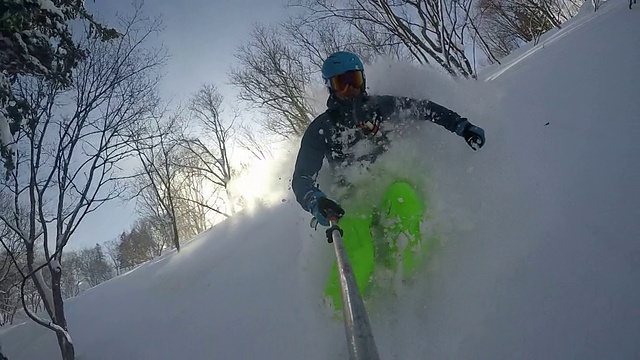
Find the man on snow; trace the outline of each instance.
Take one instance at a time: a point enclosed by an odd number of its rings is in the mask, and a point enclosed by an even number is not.
[[[456,113],[431,101],[389,96],[371,96],[366,93],[366,81],[363,64],[356,54],[348,52],[337,52],[327,57],[322,67],[322,75],[330,94],[327,103],[327,110],[316,118],[308,127],[303,135],[292,179],[292,187],[298,201],[304,210],[309,211],[322,226],[329,226],[328,216],[340,217],[340,226],[344,231],[344,243],[361,292],[366,289],[374,267],[374,245],[371,238],[372,209],[345,212],[341,206],[322,192],[316,184],[316,178],[325,158],[332,167],[343,167],[364,159],[357,158],[355,152],[349,150],[362,140],[368,139],[376,145],[366,157],[371,162],[384,151],[386,136],[380,133],[380,124],[399,120],[398,112],[409,113],[411,118],[433,122],[462,137],[473,150],[481,148],[485,142],[484,131]],[[411,250],[420,242],[420,222],[424,213],[424,206],[411,185],[403,181],[398,181],[390,186],[385,195],[382,207],[386,217],[397,219],[397,224],[385,230],[385,238],[390,242],[391,252],[397,249],[396,241],[401,232],[409,236],[409,244],[402,255],[405,270],[413,265]],[[326,295],[333,300],[334,306],[339,307],[340,293],[335,264],[326,289]]]

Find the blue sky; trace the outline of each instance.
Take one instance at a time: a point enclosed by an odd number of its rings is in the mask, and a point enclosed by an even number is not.
[[[248,39],[253,24],[257,22],[268,24],[284,19],[292,10],[284,8],[284,1],[276,0],[249,0],[217,1],[195,0],[188,1],[146,0],[144,7],[149,15],[162,15],[165,29],[161,34],[160,39],[169,52],[170,58],[165,70],[165,75],[162,85],[163,96],[176,100],[183,100],[198,89],[203,82],[216,83],[228,102],[235,102],[234,88],[227,84],[227,74],[235,60],[233,55],[237,47]],[[122,231],[127,230],[136,218],[134,211],[135,201],[123,203],[115,201],[105,205],[98,211],[87,216],[69,244],[70,248],[88,247],[116,238]],[[130,12],[132,8],[131,1],[118,0],[114,1],[99,0],[95,2],[86,2],[87,8],[100,19],[108,23],[113,23],[115,13]]]
[[[184,96],[196,91],[202,82],[213,82],[226,92],[232,90],[226,83],[228,70],[235,60],[233,55],[237,47],[249,38],[249,33],[253,24],[257,22],[268,24],[284,19],[293,10],[284,6],[285,0],[245,0],[223,1],[192,0],[188,1],[148,0],[143,4],[146,12],[152,15],[162,14],[165,29],[161,36],[161,40],[168,50],[171,58],[166,68],[166,76],[162,87],[166,95]],[[111,1],[99,0],[95,2],[87,2],[87,7],[95,14],[109,22],[115,12],[132,11],[131,1],[121,0]]]

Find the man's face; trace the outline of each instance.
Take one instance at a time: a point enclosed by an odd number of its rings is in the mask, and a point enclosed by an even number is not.
[[[339,100],[348,100],[353,99],[360,95],[364,86],[364,74],[358,70],[351,71],[335,76],[331,80],[331,87]]]
[[[335,93],[339,100],[350,100],[356,98],[361,92],[360,88],[355,88],[350,85],[347,85],[344,89],[340,91],[336,90]]]

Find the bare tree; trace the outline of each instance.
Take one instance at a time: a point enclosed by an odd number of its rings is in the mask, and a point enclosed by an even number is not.
[[[258,160],[264,160],[268,159],[273,158],[273,153],[267,142],[260,138],[256,131],[246,126],[243,125],[239,127],[241,128],[240,138],[238,139],[238,143],[240,147],[246,150]]]
[[[313,111],[306,96],[306,88],[310,82],[310,69],[301,58],[299,53],[287,43],[277,28],[270,28],[259,25],[252,30],[250,41],[240,47],[235,55],[240,66],[232,70],[230,75],[231,83],[237,86],[240,90],[240,99],[248,102],[264,115],[263,126],[269,133],[286,138],[301,135],[313,118]]]
[[[111,42],[103,42],[90,36],[81,45],[89,55],[73,72],[73,86],[68,90],[54,82],[47,82],[42,79],[22,78],[16,82],[15,95],[19,103],[28,104],[24,122],[16,131],[15,169],[1,186],[1,190],[12,196],[11,214],[7,216],[0,213],[0,219],[25,244],[27,271],[21,283],[23,308],[32,320],[56,333],[63,360],[75,359],[75,351],[68,329],[61,286],[63,250],[84,218],[107,202],[120,196],[124,191],[122,180],[130,176],[119,168],[120,163],[133,155],[129,152],[130,134],[144,119],[157,102],[155,93],[158,81],[156,71],[166,58],[161,51],[148,51],[144,49],[145,40],[158,29],[159,23],[142,23],[139,7],[131,17],[121,20],[123,36]],[[33,283],[42,301],[48,320],[41,318],[27,308],[24,289],[28,281]],[[36,246],[41,243],[44,261],[36,259]],[[28,218],[28,227],[16,219]]]
[[[495,53],[497,57],[504,57],[524,42],[532,42],[536,44],[542,35],[554,27],[561,28],[562,23],[576,14],[581,5],[572,0],[481,0],[476,3],[479,31],[486,42],[486,47]]]
[[[582,4],[582,2],[574,0],[521,0],[522,4],[531,12],[538,14],[554,27],[561,28],[562,23],[568,20],[575,15]]]
[[[598,11],[598,10],[601,6],[603,2],[603,0],[591,0],[591,3],[594,10],[594,12]],[[629,8],[631,8],[632,7],[631,0],[629,0]]]
[[[208,227],[207,212],[212,211],[224,216],[228,216],[216,203],[211,201],[211,197],[217,197],[217,192],[212,192],[209,197],[205,197],[203,187],[205,182],[217,187],[226,184],[231,177],[227,156],[221,157],[200,138],[185,136],[185,128],[189,125],[179,112],[168,117],[161,115],[156,116],[153,127],[147,129],[148,133],[138,134],[144,138],[133,144],[140,161],[139,177],[135,179],[137,209],[142,218],[149,222],[157,235],[156,239],[164,239],[163,235],[169,234],[170,242],[178,249],[183,238],[192,236]],[[213,136],[226,137],[225,129],[220,129],[220,133]],[[199,132],[212,132],[217,131],[206,127]],[[224,144],[221,151],[227,151]]]
[[[186,158],[181,165],[192,178],[203,177],[213,185],[222,188],[227,196],[226,203],[230,213],[234,212],[232,198],[228,186],[233,174],[229,156],[231,141],[231,132],[236,118],[225,120],[221,114],[221,106],[223,102],[223,97],[214,85],[204,84],[196,94],[191,98],[189,106],[191,113],[196,120],[199,133],[199,137],[192,137],[181,141],[181,145],[187,150]],[[206,206],[211,210],[220,214],[227,215],[216,207]]]
[[[231,132],[235,118],[230,121],[222,118],[220,109],[223,99],[221,95],[213,85],[205,85],[190,99],[189,108],[192,121],[187,121],[180,111],[168,116],[163,113],[156,116],[152,127],[147,128],[145,133],[139,133],[141,140],[135,142],[134,146],[140,160],[140,178],[136,179],[138,211],[142,217],[151,223],[158,234],[169,232],[173,244],[178,249],[181,240],[195,235],[203,231],[210,225],[209,216],[211,212],[228,217],[227,207],[233,212],[231,195],[228,190],[228,185],[233,175],[229,154]],[[226,201],[220,204],[220,190],[226,194]]]
[[[227,204],[231,198],[219,195],[226,190],[210,181],[211,175],[207,169],[212,166],[204,161],[202,156],[194,155],[191,149],[182,148],[177,151],[175,158],[177,161],[175,165],[180,168],[179,178],[173,191],[175,195],[177,211],[177,219],[182,238],[190,238],[204,231],[212,224],[210,216],[212,213],[226,217],[230,216],[223,209],[231,207]]]
[[[81,292],[80,285],[82,281],[82,276],[80,270],[80,257],[78,251],[65,251],[65,260],[61,263],[62,267],[61,290],[63,298],[67,299],[76,296]]]
[[[180,251],[180,234],[177,219],[177,209],[174,189],[178,180],[180,169],[174,159],[179,140],[178,134],[182,133],[183,129],[181,127],[184,122],[178,113],[167,118],[163,113],[154,116],[151,124],[144,131],[137,134],[132,144],[141,166],[136,178],[138,207],[147,212],[145,216],[158,219],[169,227],[171,232],[171,242],[176,249]]]
[[[110,240],[104,243],[104,248],[106,249],[106,253],[108,258],[111,263],[111,265],[114,270],[116,276],[120,275],[123,267],[122,264],[122,260],[119,253],[119,246],[122,235],[121,234],[118,238]]]
[[[517,39],[526,42],[537,41],[541,35],[553,27],[553,23],[548,21],[548,17],[524,1],[502,0],[482,0],[478,4],[483,15],[485,26],[490,32],[487,37],[492,39],[495,44],[505,43],[505,39]]]
[[[149,228],[149,234],[153,234],[151,237],[155,243],[154,247],[153,256],[157,256],[161,255],[165,248],[172,246],[173,230],[172,221],[166,214],[164,209],[158,199],[159,193],[155,191],[148,174],[145,174],[143,167],[139,171],[139,177],[132,179],[134,181],[132,188],[135,190],[132,199],[136,200],[136,211],[141,218],[145,221],[145,228]],[[121,244],[123,233],[119,239],[115,241],[116,245],[114,251],[115,255],[119,253],[117,244]],[[122,263],[122,258],[117,261]]]
[[[19,289],[21,278],[18,270],[10,258],[8,252],[2,250],[0,253],[0,326],[12,323],[15,315],[20,306],[19,293]]]
[[[0,241],[3,245],[0,249],[0,326],[12,323],[16,313],[20,307],[20,283],[22,279],[21,274],[26,271],[26,262],[23,261],[26,250],[20,238],[16,236],[12,231],[3,224],[0,224]],[[0,200],[0,211],[6,211],[9,207],[9,198],[3,197]]]
[[[311,65],[311,69],[319,72],[325,59],[331,54],[338,51],[350,51],[358,54],[364,62],[369,62],[379,55],[384,55],[392,58],[409,60],[411,56],[402,43],[397,37],[386,33],[378,32],[374,24],[365,22],[355,24],[344,21],[336,17],[326,17],[316,18],[312,14],[307,13],[290,18],[282,23],[283,34],[302,56]],[[356,31],[353,26],[357,26]]]
[[[523,36],[518,33],[518,28],[514,20],[512,20],[508,12],[504,11],[501,7],[502,0],[481,0],[476,3],[478,17],[477,21],[480,33],[485,41],[483,51],[492,53],[496,57],[495,62],[499,62],[499,58],[506,56],[519,47],[521,42],[529,40],[523,40]],[[529,37],[528,31],[526,36]]]
[[[396,47],[402,44],[405,50],[413,59],[422,64],[432,64],[442,68],[452,75],[461,75],[467,77],[475,77],[475,73],[467,54],[468,50],[466,43],[470,38],[466,32],[475,30],[470,25],[468,11],[471,1],[434,0],[398,0],[394,1],[356,0],[335,1],[331,0],[296,0],[292,5],[306,10],[306,20],[310,23],[318,23],[330,18],[336,18],[348,24],[364,38],[371,38],[371,34],[376,34],[378,41],[369,41],[370,46],[380,49]],[[395,49],[382,51],[386,53],[395,53],[403,55],[404,51]]]
[[[186,174],[192,174],[192,171],[186,171],[178,189],[176,189],[176,200],[178,212],[178,222],[180,231],[182,238],[191,238],[203,232],[211,226],[208,216],[211,208],[216,209],[220,207],[226,202],[220,205],[213,201],[221,199],[215,190],[205,189],[202,176],[191,176]],[[205,195],[209,192],[208,196]]]

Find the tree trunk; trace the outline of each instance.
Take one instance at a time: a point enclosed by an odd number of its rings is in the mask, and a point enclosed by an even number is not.
[[[65,331],[55,331],[63,360],[75,360],[75,354],[74,348],[68,337],[68,330],[64,310],[62,293],[61,288],[61,269],[53,269],[49,263],[49,267],[44,267],[49,270],[51,274],[51,292],[53,299],[53,303],[50,303],[50,299],[47,296],[47,289],[45,289],[45,284],[40,282],[40,279],[36,273],[32,274],[31,279],[35,286],[52,323],[61,327]],[[35,260],[33,246],[27,243],[27,268],[31,274],[35,268],[34,264]]]
[[[178,252],[180,251],[180,240],[179,231],[177,225],[177,218],[176,220],[175,209],[174,211],[173,209],[172,214],[173,212],[171,221],[173,236],[173,242],[175,247]]]
[[[51,280],[54,305],[55,317],[53,321],[55,324],[63,328],[67,333],[56,331],[58,342],[61,352],[62,358],[65,360],[75,360],[75,352],[73,344],[67,337],[68,331],[67,323],[64,310],[64,306],[61,288],[61,282],[62,272],[60,268],[56,269],[51,269],[52,282]]]
[[[34,250],[33,245],[27,243],[27,269],[31,275],[31,279],[41,299],[41,301],[50,318],[53,318],[53,309],[50,307],[54,304],[49,304],[46,297],[46,292],[44,288],[45,284],[41,283],[38,278],[36,273],[34,273],[35,265],[35,254]],[[39,310],[33,305],[33,311],[36,312]]]
[[[228,187],[225,187],[225,190],[227,198],[227,203],[229,207],[229,212],[230,214],[234,214],[235,212],[235,207],[233,199],[230,191]]]
[[[62,332],[58,331],[56,333],[58,341],[59,346],[61,351],[62,359],[65,360],[74,360],[75,358],[75,352],[73,344],[67,340],[67,336]]]

